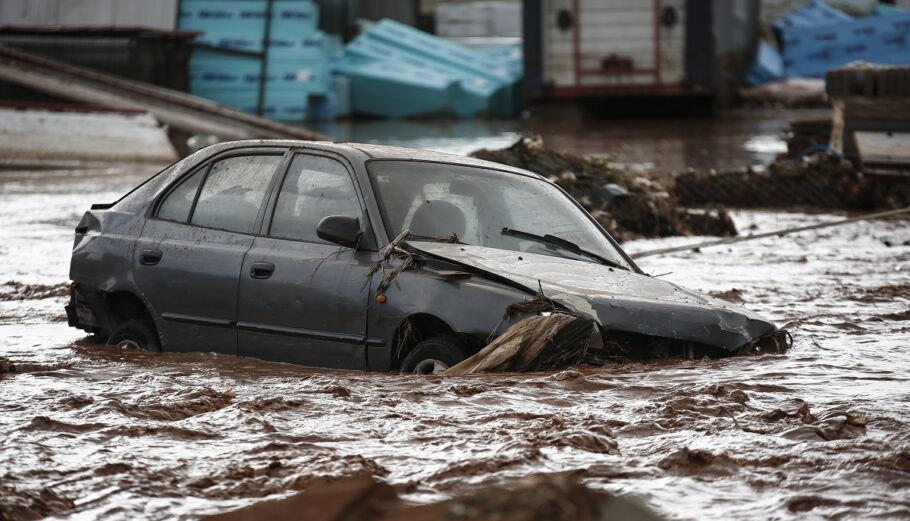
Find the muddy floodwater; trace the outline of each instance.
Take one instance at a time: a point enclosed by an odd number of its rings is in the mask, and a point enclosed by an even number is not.
[[[531,107],[526,118],[515,120],[462,120],[447,122],[432,120],[362,120],[329,122],[318,129],[341,140],[434,149],[466,154],[481,147],[500,148],[510,145],[523,133],[539,134],[548,147],[577,154],[589,154],[613,157],[617,163],[638,170],[644,170],[661,177],[692,167],[701,170],[715,169],[724,171],[771,162],[778,154],[788,149],[782,135],[787,131],[790,119],[830,117],[830,110],[819,109],[784,110],[776,109],[731,111],[718,118],[696,117],[672,119],[660,118],[620,119],[604,121],[591,113],[591,108],[564,105]]]
[[[0,358],[0,487],[0,510],[27,505],[34,514],[85,519],[187,519],[227,510],[306,487],[318,479],[370,472],[395,485],[409,501],[433,501],[484,484],[540,472],[575,471],[589,486],[636,496],[672,519],[910,518],[910,229],[906,220],[879,221],[641,260],[648,273],[738,302],[789,328],[796,342],[787,355],[715,360],[637,363],[536,374],[430,377],[325,371],[212,354],[149,354],[96,346],[65,324],[62,307],[74,223],[91,202],[110,201],[152,172],[148,167],[124,166],[89,170],[0,171]],[[761,231],[837,218],[822,214],[734,212],[741,231]],[[625,248],[633,252],[698,240],[692,237],[631,242]]]

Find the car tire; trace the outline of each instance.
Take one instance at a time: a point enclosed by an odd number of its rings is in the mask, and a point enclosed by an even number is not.
[[[437,374],[457,364],[471,356],[472,352],[466,343],[453,336],[435,336],[420,342],[411,350],[401,365],[401,373],[406,374]]]
[[[124,348],[136,348],[152,352],[161,352],[160,342],[153,324],[148,320],[132,319],[124,322],[114,329],[113,333],[109,336],[106,342],[107,346],[112,346]]]

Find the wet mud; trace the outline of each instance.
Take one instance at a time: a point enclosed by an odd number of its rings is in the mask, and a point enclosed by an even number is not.
[[[886,220],[644,259],[642,269],[665,279],[745,305],[789,329],[796,340],[788,354],[714,360],[635,362],[543,373],[427,377],[328,371],[206,353],[143,353],[96,345],[60,320],[74,223],[89,203],[109,201],[151,173],[145,169],[52,173],[45,177],[0,172],[0,215],[9,223],[0,230],[0,264],[9,298],[0,303],[0,518],[31,519],[49,516],[113,519],[189,519],[226,512],[344,478],[368,475],[391,486],[402,499],[423,505],[541,473],[569,472],[588,488],[616,495],[632,495],[671,519],[910,518],[910,324],[910,254],[908,221]],[[736,211],[731,214],[738,228],[762,231],[839,218],[835,215]],[[692,237],[628,241],[631,252],[688,243]]]
[[[203,517],[204,521],[250,521],[264,519],[275,521],[294,521],[301,519],[312,521],[450,521],[486,519],[501,521],[590,521],[608,519],[622,519],[628,521],[655,521],[661,519],[634,499],[616,496],[586,487],[571,472],[533,475],[515,481],[508,486],[479,488],[463,492],[453,499],[427,504],[416,504],[403,500],[394,488],[372,476],[359,476],[313,484],[304,491],[281,499],[265,501],[230,512]]]
[[[0,285],[0,301],[14,301],[32,299],[43,299],[57,297],[68,296],[69,288],[69,283],[51,285],[45,284],[27,284],[16,281],[10,281]]]

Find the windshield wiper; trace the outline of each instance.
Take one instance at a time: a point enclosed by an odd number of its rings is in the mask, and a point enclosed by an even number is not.
[[[616,262],[606,258],[596,253],[583,249],[572,241],[549,234],[543,236],[527,232],[504,227],[501,231],[502,234],[533,240],[543,243],[553,245],[575,254],[588,257],[608,266],[628,270],[628,268]]]

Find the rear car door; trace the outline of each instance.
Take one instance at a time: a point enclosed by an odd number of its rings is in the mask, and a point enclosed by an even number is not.
[[[209,351],[230,354],[237,354],[236,321],[238,283],[244,256],[253,244],[253,235],[263,217],[265,203],[274,175],[283,159],[283,150],[270,153],[244,153],[219,157],[179,180],[160,201],[144,227],[135,249],[134,270],[137,283],[154,309],[163,349],[171,351]]]
[[[240,355],[323,367],[361,369],[366,367],[366,312],[370,290],[370,271],[378,257],[376,251],[348,248],[329,243],[317,237],[316,228],[321,219],[330,215],[343,215],[360,218],[368,244],[372,239],[360,194],[349,167],[340,158],[314,153],[296,153],[289,162],[287,171],[272,197],[262,231],[247,254],[241,274],[237,328]]]

